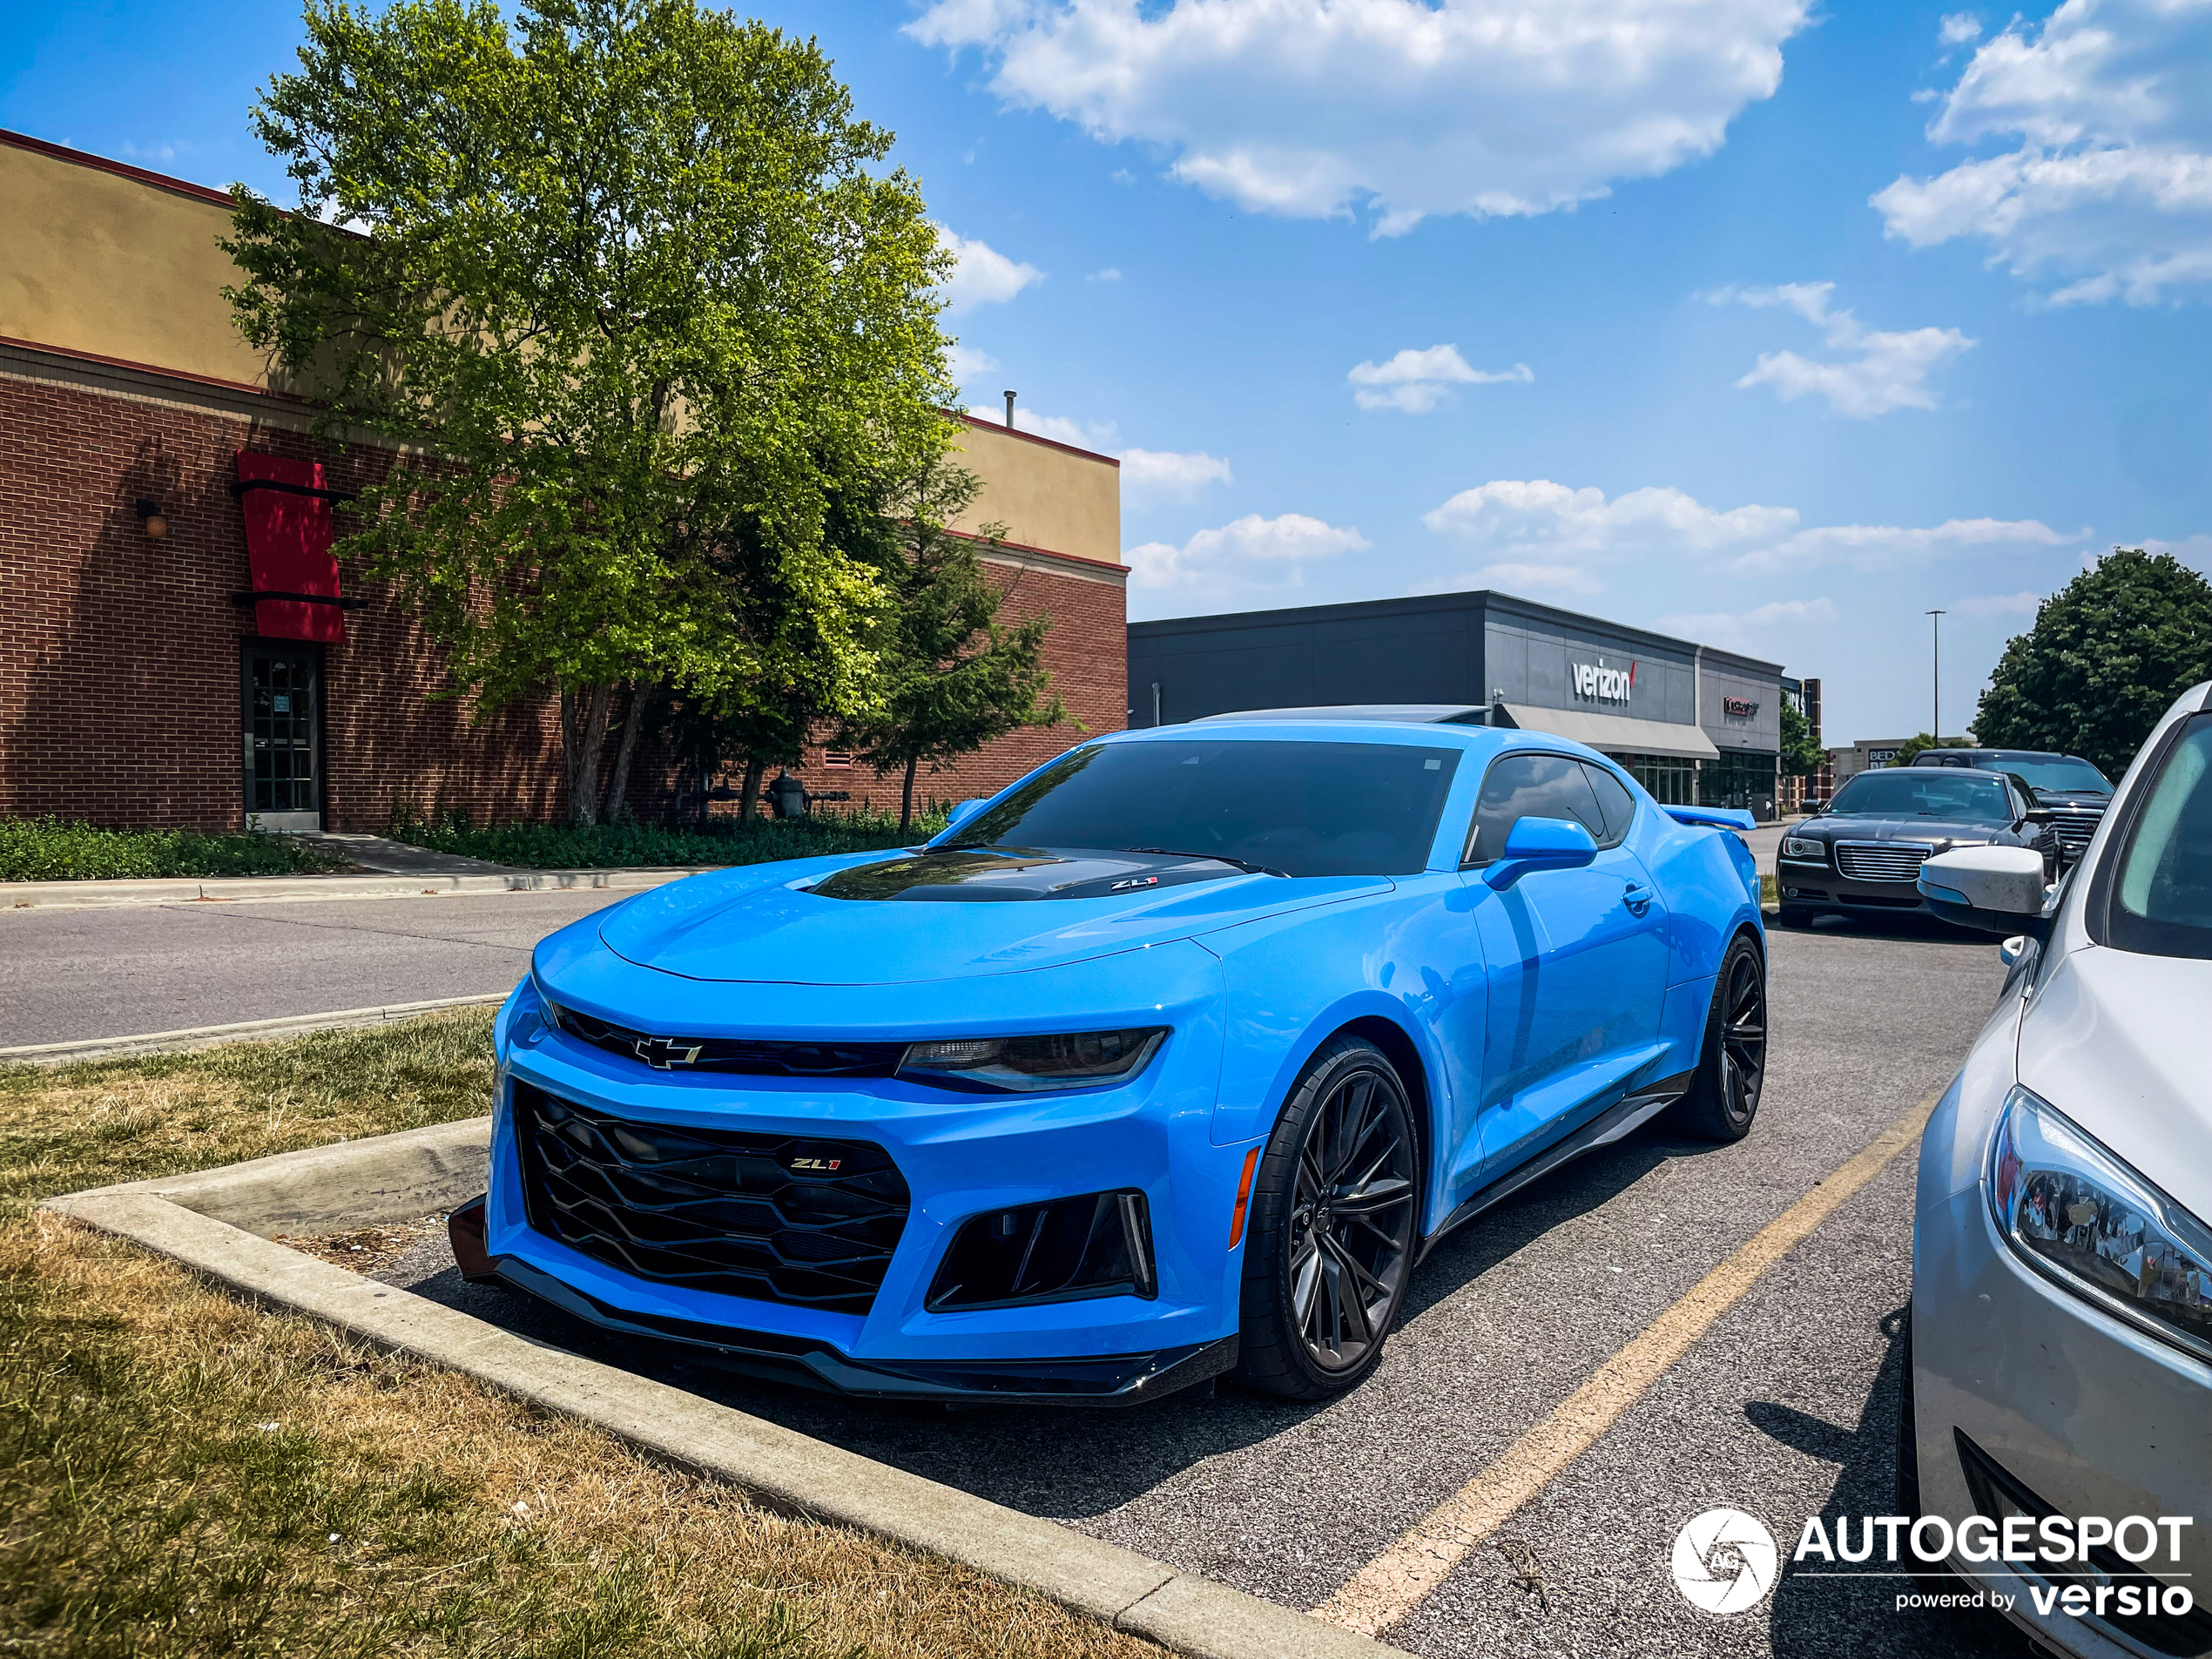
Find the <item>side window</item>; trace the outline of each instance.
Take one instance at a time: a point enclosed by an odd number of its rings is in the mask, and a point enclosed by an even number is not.
[[[1462,868],[1487,864],[1500,857],[1513,825],[1526,815],[1581,821],[1596,840],[1604,841],[1608,830],[1583,767],[1570,757],[1546,754],[1519,754],[1501,757],[1492,764],[1485,776],[1462,856]]]
[[[1634,795],[1609,770],[1586,763],[1582,765],[1602,809],[1608,833],[1595,836],[1602,848],[1619,844],[1626,836],[1632,826],[1635,807]]]

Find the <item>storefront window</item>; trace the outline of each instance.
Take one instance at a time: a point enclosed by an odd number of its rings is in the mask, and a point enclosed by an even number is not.
[[[1689,759],[1636,753],[1613,753],[1609,757],[1623,768],[1661,805],[1692,805],[1695,789],[1693,763]]]
[[[1764,820],[1774,814],[1777,790],[1778,755],[1771,752],[1731,751],[1703,764],[1699,772],[1697,805],[1747,809]]]

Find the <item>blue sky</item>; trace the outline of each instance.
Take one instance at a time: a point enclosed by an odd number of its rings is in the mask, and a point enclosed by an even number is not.
[[[2163,544],[2201,569],[2212,559],[2212,0],[2105,0],[2025,13],[1871,3],[1820,11],[1785,0],[844,0],[759,8],[772,23],[818,35],[964,255],[952,314],[969,401],[987,412],[1015,387],[1025,425],[1121,455],[1134,618],[1489,585],[1764,656],[1827,682],[1829,741],[1912,732],[1929,724],[1928,608],[1944,607],[1944,725],[1960,728],[1999,651],[2044,596],[2114,543]],[[282,185],[244,125],[253,88],[290,61],[298,15],[290,5],[118,3],[14,9],[0,44],[0,125],[212,185]]]

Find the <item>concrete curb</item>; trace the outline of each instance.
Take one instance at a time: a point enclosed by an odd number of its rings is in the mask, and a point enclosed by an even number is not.
[[[0,1049],[0,1063],[56,1065],[140,1055],[193,1050],[239,1041],[268,1040],[324,1030],[402,1020],[452,1009],[498,1005],[511,993],[501,992],[145,1034]]]
[[[259,902],[441,896],[536,891],[644,889],[727,866],[566,870],[525,870],[489,874],[347,874],[98,881],[10,882],[0,885],[0,909],[71,908],[223,901]]]
[[[853,1453],[651,1379],[540,1345],[404,1290],[380,1284],[272,1243],[266,1234],[372,1224],[448,1208],[482,1190],[489,1119],[478,1119],[49,1199],[42,1208],[140,1244],[266,1305],[304,1313],[379,1346],[444,1366],[549,1409],[591,1422],[658,1457],[728,1481],[779,1510],[867,1532],[967,1565],[1200,1659],[1386,1659],[1399,1650],[1111,1544]]]

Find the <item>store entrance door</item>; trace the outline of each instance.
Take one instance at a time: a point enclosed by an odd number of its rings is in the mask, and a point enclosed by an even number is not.
[[[319,833],[322,827],[321,653],[319,647],[249,644],[244,648],[242,670],[245,811],[249,823],[269,832]]]

